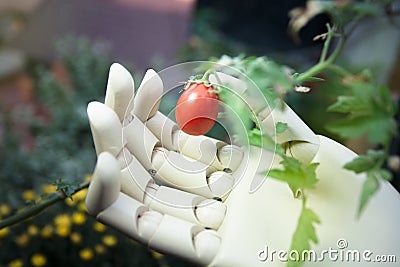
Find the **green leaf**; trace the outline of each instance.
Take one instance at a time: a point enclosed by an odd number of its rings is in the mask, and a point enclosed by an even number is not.
[[[359,99],[353,96],[339,96],[337,102],[330,106],[326,109],[330,112],[351,113],[349,112],[363,113],[367,113],[369,112],[369,108],[366,103],[363,102]]]
[[[269,177],[277,179],[288,183],[288,184],[292,190],[299,189],[303,190],[304,189],[314,188],[315,185],[318,181],[315,171],[319,164],[320,163],[314,163],[307,165],[303,164],[297,159],[292,157],[284,156],[282,161],[280,163],[283,167],[283,169],[274,169],[270,170],[267,174]]]
[[[360,137],[358,136],[367,135],[369,142],[373,144],[388,144],[393,136],[396,132],[396,122],[394,118],[397,109],[397,105],[391,97],[389,89],[382,86],[379,87],[369,82],[356,80],[348,85],[352,95],[345,96],[339,96],[337,102],[330,106],[327,110],[336,112],[345,113],[346,117],[327,125],[327,129],[345,138]]]
[[[361,194],[360,202],[357,216],[360,217],[364,209],[365,209],[366,205],[373,196],[378,191],[379,187],[379,182],[378,177],[380,177],[379,172],[371,171],[372,172],[367,172],[367,178],[364,183],[363,186]]]
[[[303,250],[311,250],[311,242],[317,245],[318,240],[315,229],[314,224],[319,224],[320,220],[316,214],[310,209],[305,207],[304,201],[303,203],[302,210],[294,233],[292,239],[290,251],[297,251],[298,255],[302,255]],[[288,256],[288,262],[287,267],[296,267],[301,266],[303,262],[301,256],[298,261],[294,261]]]
[[[288,124],[286,123],[281,122],[277,122],[275,126],[276,132],[278,134],[283,133],[288,128]]]
[[[265,149],[276,153],[281,156],[285,154],[285,151],[283,147],[278,144],[276,144],[272,138],[272,137],[265,133],[262,133],[258,128],[254,128],[248,132],[249,144],[255,146],[260,147]]]
[[[376,151],[377,150],[369,150],[366,155],[364,155],[360,156],[349,162],[344,165],[344,168],[350,170],[354,171],[356,173],[360,173],[371,170],[377,167],[378,166],[380,166],[386,155],[384,151],[380,150]]]

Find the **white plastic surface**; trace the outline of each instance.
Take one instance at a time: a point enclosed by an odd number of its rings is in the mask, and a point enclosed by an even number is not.
[[[271,167],[278,167],[280,159],[270,152],[254,147],[247,150],[202,137],[186,137],[179,143],[179,131],[175,131],[172,123],[168,123],[165,133],[159,133],[164,116],[157,115],[158,95],[148,94],[159,91],[160,83],[157,76],[149,86],[142,82],[140,97],[135,99],[135,111],[141,114],[125,125],[124,135],[128,136],[124,142],[117,143],[123,139],[120,118],[99,103],[89,104],[100,109],[88,108],[95,144],[99,158],[87,196],[86,203],[88,210],[101,221],[121,231],[130,237],[161,252],[175,255],[202,266],[228,267],[269,266],[285,266],[286,262],[281,261],[277,255],[279,251],[288,251],[301,209],[301,199],[295,198],[287,184],[264,176]],[[325,137],[315,135],[292,110],[287,107],[283,112],[277,110],[263,113],[265,126],[272,130],[272,119],[288,123],[288,131],[278,138],[279,142],[290,144],[286,151],[306,162],[320,162],[317,171],[318,182],[315,189],[307,191],[307,206],[316,212],[322,223],[316,226],[319,243],[311,247],[318,253],[330,249],[338,249],[338,241],[346,241],[348,250],[372,251],[374,255],[394,255],[400,261],[400,235],[398,229],[400,218],[400,195],[388,182],[382,182],[380,190],[371,200],[360,219],[355,219],[362,186],[365,177],[343,169],[343,165],[357,156],[352,151]],[[304,266],[366,266],[365,262],[331,260],[327,256],[324,262],[305,261]],[[128,86],[109,93],[109,102],[126,103],[117,99],[117,95],[130,95],[125,90],[131,90]],[[374,262],[371,266],[398,266],[393,264]],[[121,158],[127,158],[126,165],[121,167]],[[150,118],[151,130],[147,129],[146,122]],[[176,143],[181,153],[170,150],[171,146],[176,150]],[[231,80],[239,86],[244,85],[236,80]],[[113,72],[121,68],[111,68],[110,77]],[[221,198],[223,203],[216,201],[211,198]],[[157,186],[158,179],[165,183]],[[243,91],[246,96],[246,88],[237,88]],[[154,169],[157,173],[147,174]],[[155,77],[154,72],[147,76]],[[226,74],[223,79],[230,79]]]

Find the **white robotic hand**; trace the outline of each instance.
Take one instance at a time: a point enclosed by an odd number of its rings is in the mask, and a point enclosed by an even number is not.
[[[135,96],[133,80],[128,71],[118,64],[112,64],[110,71],[105,103],[91,102],[87,108],[98,159],[86,200],[87,210],[100,221],[119,230],[128,236],[160,252],[175,255],[202,266],[286,266],[285,258],[277,252],[288,251],[301,209],[301,200],[295,199],[287,184],[267,177],[263,173],[273,167],[278,167],[280,159],[271,152],[255,147],[242,148],[203,136],[189,136],[178,129],[175,123],[158,111],[160,100],[163,93],[163,81],[152,69],[147,72]],[[322,223],[316,227],[320,243],[314,248],[319,257],[325,255],[324,266],[364,266],[365,261],[342,261],[331,259],[322,251],[332,249],[343,251],[344,247],[338,247],[338,242],[344,240],[350,250],[372,251],[368,256],[373,259],[374,255],[394,255],[399,259],[400,238],[398,228],[400,217],[400,195],[387,183],[382,183],[379,191],[366,208],[360,220],[356,219],[358,202],[364,177],[342,169],[344,164],[354,158],[355,154],[339,144],[325,137],[316,135],[286,106],[283,111],[265,109],[257,114],[266,129],[274,129],[274,120],[288,123],[288,129],[278,138],[278,142],[287,144],[288,152],[305,162],[320,162],[317,172],[319,180],[316,188],[308,192],[308,206],[318,214]],[[237,93],[241,94],[255,110],[259,104],[247,94],[245,85],[231,76],[221,74],[220,78],[231,83]],[[306,261],[305,266],[322,263]]]

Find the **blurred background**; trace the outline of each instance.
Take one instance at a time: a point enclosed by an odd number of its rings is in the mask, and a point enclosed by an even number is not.
[[[109,67],[112,62],[122,62],[133,74],[138,83],[147,68],[161,69],[177,63],[193,60],[203,60],[224,55],[235,56],[243,53],[250,56],[266,56],[282,64],[288,65],[300,72],[315,64],[319,58],[322,42],[312,40],[317,35],[324,33],[330,18],[326,13],[315,16],[303,27],[296,38],[288,32],[289,12],[296,7],[305,7],[307,1],[295,0],[267,1],[259,0],[84,0],[0,0],[0,219],[55,192],[57,183],[65,180],[71,183],[78,183],[90,178],[95,162],[95,154],[86,113],[86,103],[95,100],[103,101]],[[151,251],[88,217],[83,206],[84,191],[73,199],[56,205],[34,219],[14,227],[0,230],[0,267],[40,266],[191,266],[180,260]],[[400,88],[400,40],[399,21],[375,19],[363,22],[350,40],[339,60],[351,69],[358,70],[366,66],[370,67],[379,82],[388,85],[396,98]],[[313,84],[313,92],[305,97],[299,94],[288,97],[288,102],[315,131],[344,142],[356,152],[363,153],[369,148],[365,139],[342,140],[322,127],[325,121],[335,116],[325,111],[327,105],[332,102],[340,89],[333,78],[323,84]],[[398,155],[398,141],[394,141],[393,153]],[[172,100],[164,104],[170,106],[175,105]]]

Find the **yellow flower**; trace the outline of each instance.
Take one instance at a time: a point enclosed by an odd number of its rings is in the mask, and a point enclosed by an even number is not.
[[[74,200],[76,199],[67,198],[66,197],[65,202],[68,206],[75,206],[77,203],[78,202]]]
[[[22,196],[24,200],[29,201],[33,201],[35,198],[35,194],[33,190],[26,190],[24,191]]]
[[[84,202],[80,202],[77,207],[78,210],[82,212],[87,212],[87,210]]]
[[[23,261],[20,259],[16,259],[8,263],[7,267],[22,267],[23,265]]]
[[[103,224],[99,222],[95,222],[93,225],[93,229],[98,232],[104,232],[106,230],[106,226]]]
[[[81,234],[77,232],[73,232],[70,236],[71,241],[75,244],[77,244],[81,243],[82,239],[82,238]]]
[[[45,265],[47,260],[45,256],[42,254],[37,253],[37,254],[32,255],[31,259],[31,263],[33,266],[40,267]]]
[[[45,194],[50,194],[56,192],[57,187],[54,185],[48,184],[44,184],[46,185],[42,185],[42,193]]]
[[[18,245],[22,247],[23,246],[27,245],[28,241],[29,243],[29,238],[28,234],[24,233],[22,234],[17,237],[16,237],[15,241]]]
[[[79,255],[82,260],[87,261],[91,260],[93,257],[93,253],[92,249],[88,248],[85,248],[79,251]]]
[[[86,219],[85,215],[81,212],[76,212],[72,214],[72,222],[77,225],[81,225],[85,223]]]
[[[106,245],[111,247],[116,245],[117,243],[117,238],[115,236],[109,235],[105,235],[102,239],[103,243]]]
[[[39,228],[37,226],[33,225],[29,225],[27,229],[28,234],[32,236],[36,236],[39,232]]]
[[[73,197],[74,201],[80,201],[85,199],[87,192],[87,188],[86,188],[84,189],[83,189],[74,194]]]
[[[7,236],[9,232],[9,228],[7,227],[0,229],[0,238]]]
[[[41,232],[41,236],[44,238],[50,238],[52,236],[53,228],[51,225],[46,225],[42,228]]]
[[[164,255],[154,250],[151,250],[151,253],[154,259],[155,258],[157,260],[158,260],[164,257]]]
[[[54,218],[54,222],[56,226],[62,226],[60,225],[66,226],[70,226],[71,224],[71,219],[68,215],[64,213],[59,215]]]
[[[57,235],[64,238],[68,236],[70,233],[70,226],[68,225],[59,225],[57,226],[56,227],[56,231]]]
[[[106,248],[101,244],[97,244],[96,246],[95,244],[95,250],[97,254],[104,254],[106,252]]]
[[[1,206],[0,204],[0,216],[6,216],[10,214],[11,213],[11,209],[10,205],[6,204],[2,204]]]

